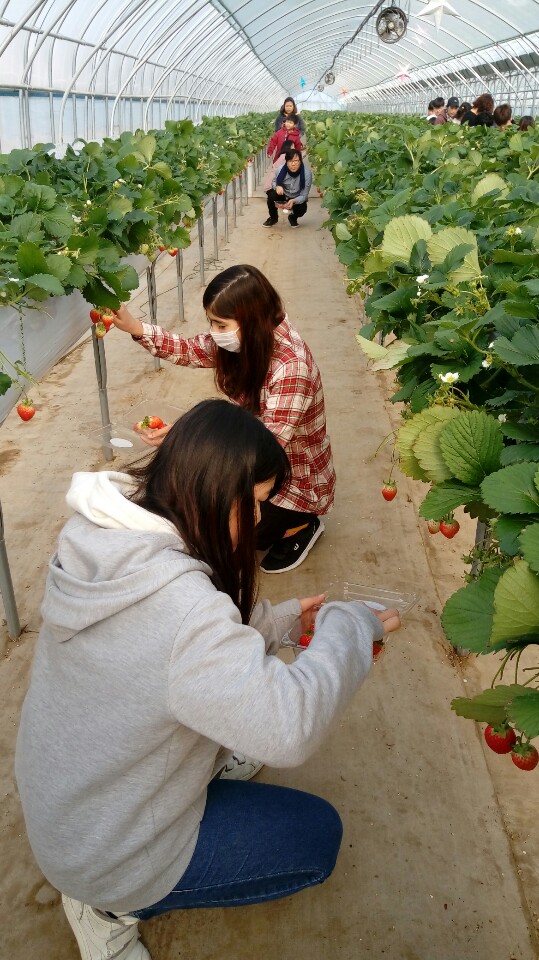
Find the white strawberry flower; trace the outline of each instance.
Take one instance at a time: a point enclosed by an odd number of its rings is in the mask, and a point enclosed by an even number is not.
[[[14,277],[8,277],[8,282],[12,282],[17,283],[19,282],[18,278]]]
[[[507,420],[507,415],[502,413],[498,415],[498,418],[497,418],[500,423],[505,423]]]
[[[73,218],[74,223],[79,224],[82,222],[82,218],[75,215],[72,215],[72,220]]]
[[[444,383],[453,384],[459,380],[459,376],[458,372],[448,372],[444,374],[439,374],[439,379]]]
[[[482,362],[482,367],[486,369],[489,368],[492,362],[492,359],[487,357]]]
[[[92,201],[91,200],[87,200],[86,202],[86,206],[90,206],[92,205]]]
[[[522,233],[522,231],[520,227],[515,227],[514,230],[515,235],[521,235]]]
[[[495,342],[493,339],[488,345],[489,349],[493,348]]]
[[[429,277],[429,275],[428,274],[424,274],[416,277],[416,281],[418,284],[422,284],[428,281]]]

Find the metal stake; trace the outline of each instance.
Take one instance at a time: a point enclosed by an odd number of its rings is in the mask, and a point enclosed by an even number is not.
[[[155,276],[155,261],[152,261],[146,270],[150,321],[153,325],[157,323],[157,296]],[[154,369],[157,371],[161,369],[161,362],[158,357],[154,357]]]
[[[240,205],[239,215],[243,217],[243,173],[239,173],[239,207]]]
[[[212,195],[212,210],[213,232],[214,259],[217,263],[218,257],[218,218],[217,199],[217,195]]]
[[[107,387],[107,373],[105,349],[103,339],[96,336],[95,325],[92,325],[92,341],[101,413],[101,419],[103,427],[103,450],[105,459],[109,461],[113,460],[113,452],[111,448],[107,443],[111,438],[111,425],[108,402]]]
[[[224,192],[224,224],[225,232],[224,230],[225,239],[225,243],[228,243],[229,237],[229,227],[228,204],[228,184],[226,184]]]
[[[249,205],[249,164],[244,171],[245,195],[245,206]]]
[[[185,319],[183,289],[183,250],[179,249],[176,256],[177,278],[177,288],[178,302],[179,320],[184,323]]]
[[[17,639],[21,633],[21,629],[11,575],[5,542],[3,516],[1,502],[0,504],[0,592],[2,596],[9,638],[13,640]]]
[[[204,217],[202,213],[198,220],[198,233],[199,255],[200,281],[201,286],[205,286],[204,257]]]
[[[236,183],[236,179],[233,179],[232,184],[232,188],[233,210],[233,223],[235,228],[237,225],[237,219],[236,200],[237,190]]]

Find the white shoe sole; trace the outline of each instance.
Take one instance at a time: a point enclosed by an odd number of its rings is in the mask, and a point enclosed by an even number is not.
[[[280,570],[267,570],[261,567],[262,572],[268,574],[284,574],[296,568],[303,563],[312,548],[319,538],[324,533],[325,527],[323,521],[320,520],[318,529],[309,544],[307,548],[296,561],[296,562]]]

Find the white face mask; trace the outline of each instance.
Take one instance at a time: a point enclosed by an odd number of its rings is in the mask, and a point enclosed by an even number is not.
[[[236,353],[240,352],[241,344],[237,334],[239,327],[232,331],[216,332],[210,330],[210,334],[214,340],[217,346],[230,352]]]

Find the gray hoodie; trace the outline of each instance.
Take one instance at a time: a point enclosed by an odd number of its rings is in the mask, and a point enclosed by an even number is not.
[[[380,623],[370,609],[354,603],[331,603],[320,610],[312,645],[290,666],[275,656],[281,640],[301,611],[297,599],[273,607],[266,601],[256,606],[250,625],[243,625],[235,604],[211,584],[209,567],[189,556],[175,528],[126,499],[133,483],[126,475],[102,472],[94,474],[75,474],[67,502],[77,510],[60,534],[57,553],[51,560],[42,614],[43,620],[17,742],[16,773],[30,844],[46,878],[62,892],[98,908],[121,913],[146,907],[166,896],[186,870],[195,848],[209,781],[226,760],[226,751],[238,750],[276,767],[300,765],[318,746],[335,716],[354,694],[371,666],[373,640],[383,635]]]

